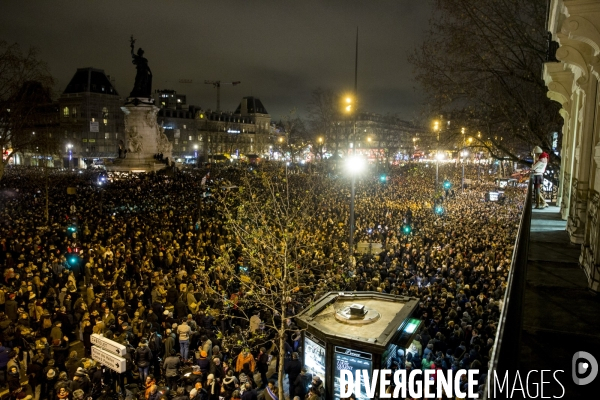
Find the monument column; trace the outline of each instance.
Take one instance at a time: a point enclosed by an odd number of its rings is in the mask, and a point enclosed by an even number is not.
[[[106,168],[113,171],[150,172],[167,167],[172,159],[172,146],[164,132],[157,124],[157,115],[159,108],[154,105],[154,100],[151,95],[152,91],[152,74],[147,59],[143,57],[144,51],[140,47],[135,54],[135,41],[132,36],[130,42],[132,61],[137,70],[133,89],[122,109],[125,115],[125,139],[119,152],[119,159]]]

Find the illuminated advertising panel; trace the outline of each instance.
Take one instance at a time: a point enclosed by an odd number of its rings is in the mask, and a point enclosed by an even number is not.
[[[340,382],[341,370],[350,370],[353,376],[356,370],[369,370],[369,378],[372,370],[372,354],[360,351],[337,346],[335,346],[334,353],[335,377],[334,382],[334,400],[340,400]],[[354,393],[357,400],[368,400],[364,385],[361,385],[361,393]]]
[[[304,358],[305,356],[304,364],[307,369],[307,373],[309,373],[313,376],[319,376],[325,386],[326,376],[325,363],[326,359],[325,346],[324,342],[307,332],[306,331],[304,341]],[[311,383],[309,383],[308,390],[310,387]]]

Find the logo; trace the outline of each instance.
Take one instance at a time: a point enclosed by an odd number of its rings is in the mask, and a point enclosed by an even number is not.
[[[592,382],[596,377],[598,373],[598,364],[596,359],[589,353],[584,351],[580,351],[575,353],[572,359],[572,377],[575,384],[580,385],[586,385]],[[586,375],[586,377],[582,377]]]

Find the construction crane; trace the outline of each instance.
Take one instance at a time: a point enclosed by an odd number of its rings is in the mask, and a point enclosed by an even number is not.
[[[216,112],[220,112],[220,88],[222,84],[224,85],[229,84],[234,86],[239,84],[241,83],[240,81],[230,82],[222,82],[219,80],[215,81],[205,80],[204,84],[212,84],[217,90],[217,103]]]

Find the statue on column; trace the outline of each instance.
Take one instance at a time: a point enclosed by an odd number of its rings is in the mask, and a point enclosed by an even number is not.
[[[145,54],[142,48],[138,48],[137,55],[134,51],[135,40],[132,34],[130,41],[132,62],[136,67],[137,71],[135,79],[134,87],[130,94],[130,97],[140,97],[149,98],[151,97],[152,75],[151,71],[148,65],[148,60],[142,56]]]

